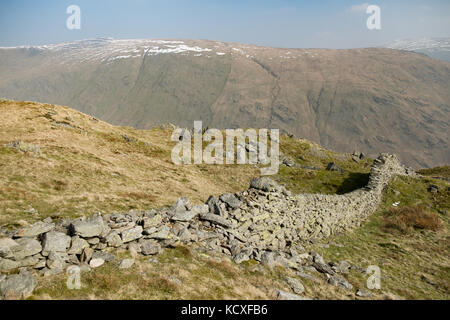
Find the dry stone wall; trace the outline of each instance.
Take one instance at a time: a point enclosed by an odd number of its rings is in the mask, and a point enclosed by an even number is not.
[[[270,264],[275,260],[286,266],[294,266],[302,256],[297,253],[298,245],[303,240],[325,237],[346,231],[357,226],[376,209],[380,202],[383,189],[395,175],[414,175],[412,171],[404,167],[394,155],[383,154],[373,162],[367,187],[342,195],[301,194],[294,195],[267,177],[252,179],[249,189],[235,194],[224,194],[218,197],[211,196],[204,205],[191,205],[188,199],[180,197],[172,207],[155,210],[97,215],[87,218],[54,222],[49,218],[18,230],[7,232],[0,239],[0,274],[19,271],[19,275],[0,276],[0,297],[13,296],[24,296],[32,292],[35,285],[34,275],[46,276],[61,273],[73,264],[85,271],[116,260],[115,251],[119,249],[128,249],[134,254],[149,256],[159,254],[163,248],[182,244],[195,246],[208,250],[229,255],[238,263],[251,259]],[[132,260],[118,262],[121,268],[133,265]]]

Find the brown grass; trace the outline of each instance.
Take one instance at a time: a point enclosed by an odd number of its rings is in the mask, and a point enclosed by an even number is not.
[[[201,165],[174,165],[171,160],[171,151],[174,144],[170,138],[172,133],[170,129],[135,130],[131,128],[113,126],[101,121],[95,121],[89,116],[66,107],[30,102],[2,101],[0,107],[0,225],[9,225],[20,219],[30,222],[50,216],[73,217],[101,212],[125,211],[131,209],[148,209],[172,204],[180,196],[188,197],[193,203],[205,202],[209,195],[240,191],[246,188],[251,178],[259,174],[259,169],[252,166],[232,165],[221,166]],[[6,145],[12,141],[21,141],[38,146],[42,153],[34,156]],[[25,212],[30,206],[39,211],[39,215],[30,215]],[[55,126],[54,122],[66,121],[71,127]]]
[[[417,173],[427,176],[437,176],[446,178],[450,178],[450,166],[448,165],[444,165],[446,166],[443,166],[432,168],[423,169],[417,170]]]
[[[384,221],[383,226],[384,229],[392,229],[397,230],[405,234],[413,232],[416,229],[436,231],[441,228],[442,224],[438,215],[433,213],[429,213],[419,206],[408,206],[400,208],[391,208],[384,217]]]

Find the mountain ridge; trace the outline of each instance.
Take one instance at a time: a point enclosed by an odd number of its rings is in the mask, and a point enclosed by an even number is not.
[[[145,129],[169,122],[185,127],[192,127],[194,120],[203,120],[205,126],[221,128],[250,127],[273,127],[316,142],[338,151],[348,151],[352,148],[374,155],[382,151],[399,154],[402,161],[415,167],[442,165],[449,162],[448,138],[450,89],[450,64],[432,59],[416,53],[380,48],[334,50],[330,49],[282,49],[205,40],[127,40],[97,39],[56,45],[0,49],[0,74],[5,75],[0,81],[0,96],[20,100],[44,101],[56,104],[67,105],[111,123]]]

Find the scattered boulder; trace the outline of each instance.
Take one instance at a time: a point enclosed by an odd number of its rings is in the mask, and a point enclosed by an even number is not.
[[[277,300],[312,300],[309,298],[303,297],[298,295],[287,292],[280,290],[276,290],[276,294]]]
[[[241,262],[249,261],[250,259],[249,254],[248,254],[245,252],[240,252],[233,256],[233,260],[238,264],[243,263]]]
[[[255,178],[251,180],[250,184],[250,188],[252,188],[263,191],[268,192],[272,191],[277,185],[273,180],[267,177],[262,177],[258,178]]]
[[[356,292],[356,296],[363,297],[372,297],[372,293],[370,291],[363,289],[358,289]]]
[[[104,260],[100,258],[95,258],[97,259],[91,259],[89,263],[89,266],[92,268],[97,268],[101,266],[105,263],[105,260]]]
[[[115,260],[116,258],[116,256],[108,252],[102,251],[94,251],[92,255],[91,261],[92,260],[97,259],[101,259],[105,261],[103,262],[111,262]]]
[[[160,253],[161,251],[161,245],[156,242],[156,241],[151,240],[147,240],[143,242],[142,242],[140,246],[140,247],[142,254],[147,255],[155,255]]]
[[[332,276],[328,279],[328,283],[337,287],[338,287],[349,290],[353,289],[353,285],[348,282],[347,280],[342,277],[335,275],[336,276]]]
[[[120,270],[121,269],[126,269],[131,268],[134,264],[135,260],[133,259],[124,259],[120,261],[118,266]]]
[[[293,291],[297,294],[302,294],[305,290],[304,286],[303,285],[300,280],[291,277],[287,277],[286,280],[286,281]]]
[[[290,158],[285,156],[282,160],[282,164],[288,167],[295,167],[295,162]]]
[[[274,252],[268,251],[267,251],[263,253],[261,257],[261,264],[266,266],[271,269],[275,267],[275,265]]]
[[[7,277],[4,280],[0,282],[0,296],[6,299],[25,299],[30,296],[37,285],[37,281],[36,280],[31,273],[23,273],[21,274],[11,275]]]
[[[332,162],[328,164],[326,170],[331,171],[340,172],[340,173],[344,172],[344,168],[343,170],[337,163],[333,162]]]

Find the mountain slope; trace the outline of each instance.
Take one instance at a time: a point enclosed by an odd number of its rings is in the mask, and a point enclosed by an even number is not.
[[[175,165],[171,159],[171,152],[176,143],[171,141],[172,128],[168,126],[144,130],[113,126],[67,107],[36,103],[0,100],[0,224],[15,224],[20,220],[33,221],[38,218],[53,216],[58,218],[92,214],[99,211],[110,211],[148,208],[172,204],[180,196],[188,197],[194,202],[205,202],[212,193],[216,195],[228,192],[236,192],[247,188],[251,178],[260,175],[260,170],[252,165]],[[277,179],[289,185],[291,174],[301,177],[292,187],[294,191],[331,193],[345,192],[362,186],[367,183],[367,175],[371,162],[368,158],[355,163],[349,154],[339,154],[328,151],[313,143],[281,135],[280,151],[298,164],[299,168],[281,167]],[[326,171],[327,163],[334,161],[349,172],[342,173]],[[314,168],[321,174],[321,179],[300,167]]]
[[[277,128],[311,140],[338,151],[360,150],[372,155],[382,151],[399,154],[402,161],[415,167],[440,165],[450,162],[448,143],[450,96],[450,63],[437,61],[417,53],[378,48],[345,50],[301,49],[280,49],[211,41],[189,40],[125,40],[97,39],[50,46],[9,48],[0,49],[0,96],[21,100],[32,100],[67,105],[111,123],[146,129],[162,123],[171,122],[191,128],[194,120],[203,120],[205,126],[222,128],[245,127]]]
[[[380,206],[359,229],[315,241],[306,241],[295,247],[303,257],[271,268],[252,259],[238,264],[224,253],[220,254],[203,246],[210,238],[193,240],[191,244],[171,243],[162,252],[151,257],[134,254],[125,244],[116,250],[110,247],[103,251],[116,259],[96,268],[82,268],[80,291],[67,287],[67,274],[61,270],[48,271],[45,264],[34,269],[38,283],[31,299],[280,299],[277,290],[298,293],[287,277],[301,282],[305,297],[317,299],[448,299],[450,290],[448,278],[449,252],[448,240],[450,199],[448,181],[448,167],[420,171],[430,177],[398,176],[385,188]],[[259,174],[259,169],[249,165],[207,165],[175,166],[170,160],[172,127],[168,126],[145,130],[113,126],[66,107],[37,103],[0,100],[0,239],[11,238],[11,230],[28,229],[30,223],[47,218],[57,224],[57,230],[64,230],[68,218],[87,216],[99,211],[105,216],[127,216],[164,205],[171,205],[180,196],[187,197],[195,204],[205,201],[209,195],[247,190],[250,178]],[[373,159],[354,161],[350,155],[331,152],[305,140],[280,135],[281,152],[291,159],[291,166],[281,166],[279,174],[271,178],[284,184],[292,193],[289,202],[294,201],[297,193],[343,194],[366,185]],[[271,219],[289,218],[290,212],[274,209],[273,204],[277,203],[278,193],[258,192],[259,201],[252,202],[255,207],[249,212],[242,210],[242,221],[260,221],[265,211]],[[361,296],[360,289],[365,289],[370,272],[365,269],[373,265],[381,267],[381,290],[364,290],[369,294]],[[354,287],[348,289],[330,281],[330,275],[312,262],[319,259],[318,254],[322,255],[328,269],[335,270]],[[133,267],[122,269],[119,265],[123,258],[134,259]],[[0,271],[4,268],[13,273],[7,259],[0,258]],[[333,171],[325,169],[331,160],[344,170]],[[170,224],[170,230],[176,230],[177,222],[164,220],[159,223]],[[428,225],[430,217],[439,222],[439,229]],[[289,219],[284,220],[281,231],[289,231]],[[208,226],[208,236],[220,229]],[[97,243],[96,254],[102,253],[101,244]],[[317,195],[318,202],[328,196]],[[80,254],[71,256],[82,259]]]
[[[440,60],[446,61],[450,61],[450,38],[423,38],[425,39],[414,40],[410,39],[400,40],[395,41],[385,46],[388,48],[400,50],[412,51],[425,54],[433,58]]]

